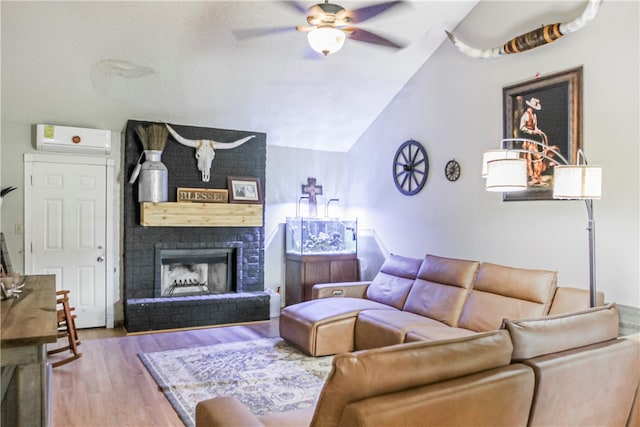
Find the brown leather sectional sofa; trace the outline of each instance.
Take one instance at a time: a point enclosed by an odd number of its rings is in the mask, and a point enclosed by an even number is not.
[[[196,426],[414,426],[444,425],[459,426],[567,426],[574,425],[640,426],[640,409],[637,403],[640,380],[640,335],[618,338],[618,312],[615,304],[582,310],[589,305],[588,292],[578,289],[556,287],[556,272],[519,269],[478,262],[445,258],[428,255],[422,260],[391,255],[372,282],[315,285],[313,300],[286,307],[280,317],[280,335],[312,356],[335,354],[332,369],[314,408],[256,417],[234,397],[221,397],[200,402],[196,409]],[[603,294],[597,298],[603,304]]]
[[[640,335],[618,338],[618,312],[614,304],[576,313],[517,321],[505,321],[504,329],[445,340],[419,341],[380,348],[339,354],[334,357],[333,368],[314,407],[256,417],[234,397],[220,397],[200,402],[196,408],[196,425],[200,427],[225,426],[433,426],[635,426],[640,422],[638,405],[634,406],[640,380],[638,361],[640,357]]]
[[[362,282],[319,284],[313,288],[313,300],[285,307],[280,316],[280,335],[311,356],[319,356],[382,347],[406,342],[445,339],[500,329],[503,319],[518,319],[544,316],[589,308],[589,295],[585,290],[557,287],[557,273],[553,271],[523,269],[429,255],[422,259],[391,255],[371,282]],[[599,292],[598,303],[603,304],[604,296]]]

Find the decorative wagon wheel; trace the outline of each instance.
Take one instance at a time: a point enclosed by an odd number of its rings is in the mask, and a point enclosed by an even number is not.
[[[448,161],[445,167],[445,175],[448,180],[452,182],[454,182],[458,180],[460,176],[461,172],[461,167],[459,163],[455,159],[451,159],[453,160]]]
[[[399,147],[395,154],[393,164],[393,176],[394,182],[397,188],[402,194],[411,196],[417,194],[424,186],[428,177],[429,167],[428,156],[424,147],[418,142],[414,140],[408,140]]]

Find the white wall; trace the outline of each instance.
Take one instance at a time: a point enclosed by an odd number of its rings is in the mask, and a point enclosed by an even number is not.
[[[275,290],[280,286],[284,293],[284,278],[285,229],[286,217],[295,217],[297,208],[296,204],[301,194],[301,184],[307,184],[307,177],[315,177],[318,185],[323,185],[323,196],[317,196],[317,216],[324,216],[327,201],[332,198],[339,198],[340,202],[331,204],[330,216],[345,216],[346,201],[349,197],[346,192],[348,182],[347,178],[348,174],[347,154],[343,153],[287,148],[267,145],[267,155],[265,209],[265,287]],[[307,200],[300,202],[300,215],[308,216]]]
[[[23,153],[36,151],[31,148],[31,126],[7,122],[3,120],[1,130],[2,145],[0,147],[2,154],[0,177],[2,187],[13,186],[18,189],[7,195],[2,205],[1,228],[5,236],[7,246],[15,271],[24,272],[23,255],[23,233],[16,233],[16,226],[23,227],[24,181]]]
[[[639,3],[608,1],[602,4],[599,15],[587,27],[552,44],[527,52],[491,60],[474,60],[460,53],[447,41],[416,74],[349,152],[350,178],[350,211],[359,216],[362,228],[374,228],[390,252],[419,257],[427,253],[492,262],[520,267],[558,270],[560,284],[588,288],[588,266],[587,215],[583,201],[502,202],[501,194],[485,192],[480,170],[483,150],[497,148],[502,134],[502,88],[510,84],[533,79],[537,73],[544,75],[580,66],[584,66],[583,107],[583,143],[590,162],[603,166],[603,199],[595,202],[597,269],[597,288],[605,292],[607,301],[640,307],[639,202],[640,198],[639,155]],[[512,37],[538,27],[543,23],[564,22],[581,13],[585,2],[488,2],[482,1],[453,32],[463,40],[480,47],[499,46]],[[431,169],[426,187],[415,197],[402,196],[395,188],[391,178],[391,162],[396,149],[404,141],[411,138],[421,141],[429,154]],[[444,178],[444,165],[453,157],[462,164],[462,174],[460,180],[452,184]]]

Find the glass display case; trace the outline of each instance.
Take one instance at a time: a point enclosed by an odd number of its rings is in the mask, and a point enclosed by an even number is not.
[[[286,253],[300,255],[357,254],[357,219],[320,218],[304,217],[290,217],[286,219]]]

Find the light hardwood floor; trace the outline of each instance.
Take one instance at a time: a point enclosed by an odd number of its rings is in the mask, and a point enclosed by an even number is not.
[[[271,321],[223,327],[127,336],[123,329],[91,329],[79,331],[81,358],[66,365],[53,369],[52,388],[53,427],[89,426],[112,427],[157,427],[184,426],[178,416],[138,358],[138,353],[150,352],[278,336],[278,322],[276,318]],[[49,357],[52,362],[69,353]]]

